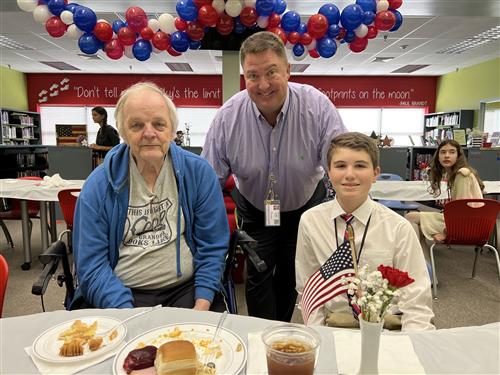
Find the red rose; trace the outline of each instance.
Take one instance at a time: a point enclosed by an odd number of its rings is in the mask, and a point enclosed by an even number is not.
[[[389,285],[395,288],[401,288],[410,284],[415,281],[409,276],[407,272],[403,272],[398,269],[388,266],[380,265],[377,270],[381,272],[383,278],[388,280]]]

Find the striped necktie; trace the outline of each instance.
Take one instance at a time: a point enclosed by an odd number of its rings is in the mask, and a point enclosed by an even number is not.
[[[339,216],[346,222],[346,228],[344,234],[344,242],[348,242],[349,240],[349,234],[348,229],[351,228],[352,230],[352,224],[351,224],[354,218],[355,217],[351,214],[343,214]]]

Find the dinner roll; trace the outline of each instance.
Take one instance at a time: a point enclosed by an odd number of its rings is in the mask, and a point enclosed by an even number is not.
[[[195,375],[197,370],[197,357],[194,345],[190,341],[182,340],[177,340],[163,343],[158,349],[155,361],[155,368],[157,372],[157,375]]]

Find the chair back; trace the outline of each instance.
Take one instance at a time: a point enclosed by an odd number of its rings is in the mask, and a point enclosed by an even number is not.
[[[9,269],[8,264],[4,257],[0,254],[0,319],[2,316],[3,304],[9,273]]]
[[[444,242],[447,244],[456,244],[482,246],[487,243],[493,231],[500,208],[500,202],[490,199],[459,199],[447,203],[444,207],[444,215],[446,230],[446,238]]]
[[[76,206],[77,198],[73,193],[82,191],[80,189],[65,189],[58,192],[58,198],[63,216],[66,223],[68,229],[72,230],[73,226],[74,214]]]
[[[403,178],[400,176],[396,174],[388,173],[380,173],[378,177],[377,176],[377,180],[388,181],[403,181]]]

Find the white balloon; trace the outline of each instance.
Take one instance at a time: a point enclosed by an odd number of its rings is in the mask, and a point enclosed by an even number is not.
[[[159,21],[155,18],[153,18],[148,20],[148,27],[150,27],[155,33],[160,30],[160,25]]]
[[[26,12],[32,12],[37,6],[38,5],[38,1],[36,0],[17,0],[17,4],[20,9]]]
[[[224,0],[215,0],[212,2],[212,6],[216,11],[219,15],[223,13],[225,9],[225,4]]]
[[[315,49],[316,47],[317,42],[316,39],[313,39],[311,43],[308,45],[304,47],[306,47],[308,51]]]
[[[170,14],[166,13],[164,13],[160,15],[159,19],[158,19],[161,31],[165,32],[166,33],[171,34],[177,30],[175,26],[175,21],[174,17]]]
[[[124,55],[129,58],[131,59],[135,59],[135,56],[133,54],[132,46],[124,46]]]
[[[241,11],[243,8],[241,4],[238,0],[230,0],[226,3],[225,8],[225,10],[228,15],[232,17],[238,17],[241,12]]]
[[[66,33],[67,36],[73,39],[78,39],[84,32],[79,29],[75,24],[72,24],[68,26]]]
[[[389,7],[389,2],[386,0],[379,0],[377,4],[376,11],[376,13],[378,13],[382,11],[387,11]]]
[[[360,38],[364,38],[367,34],[368,32],[368,28],[366,25],[362,24],[361,25],[357,27],[354,31],[355,35]]]
[[[257,0],[244,0],[244,6],[247,7],[255,7],[256,1]]]
[[[33,16],[36,22],[37,22],[44,25],[47,20],[52,17],[52,13],[49,10],[47,5],[39,5],[34,9],[33,14]]]
[[[257,19],[257,25],[261,28],[265,29],[268,25],[269,21],[267,16],[259,16]]]
[[[103,23],[111,24],[105,19],[99,19],[98,18],[97,23],[100,22],[105,22]]]
[[[60,19],[67,25],[69,25],[73,23],[73,14],[72,12],[68,10],[64,10],[60,15]]]

